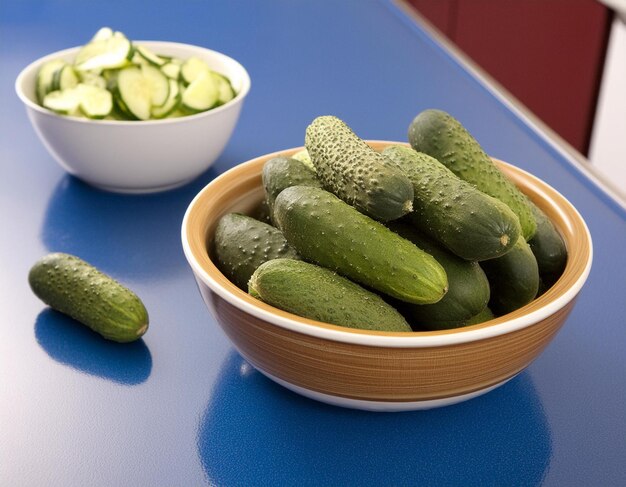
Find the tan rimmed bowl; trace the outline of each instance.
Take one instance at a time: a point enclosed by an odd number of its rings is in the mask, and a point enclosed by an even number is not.
[[[182,224],[182,242],[185,254],[196,278],[202,297],[224,331],[242,356],[266,376],[292,390],[314,399],[337,405],[361,409],[391,411],[423,409],[453,404],[483,394],[504,383],[526,368],[545,348],[563,325],[590,270],[592,259],[592,242],[587,226],[578,212],[561,194],[539,179],[520,169],[500,161],[495,162],[551,219],[564,239],[568,250],[568,260],[564,273],[554,286],[534,301],[514,312],[481,324],[453,330],[403,333],[360,331],[313,321],[276,309],[253,298],[234,285],[217,268],[208,256],[214,230],[219,219],[228,212],[250,212],[263,198],[261,173],[264,162],[278,155],[289,156],[303,148],[295,148],[262,156],[237,166],[212,181],[190,203]],[[371,147],[380,150],[393,142],[369,141]]]

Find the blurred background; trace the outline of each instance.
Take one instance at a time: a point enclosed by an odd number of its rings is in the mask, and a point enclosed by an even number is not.
[[[595,169],[626,199],[626,163],[623,156],[626,152],[626,0],[407,0],[417,14],[425,19],[573,148],[588,158]]]

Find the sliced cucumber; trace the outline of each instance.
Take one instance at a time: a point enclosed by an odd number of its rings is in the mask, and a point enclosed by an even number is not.
[[[181,91],[180,86],[178,81],[169,78],[169,95],[167,100],[162,106],[158,107],[153,107],[151,112],[153,118],[159,119],[168,117],[172,112],[178,108],[180,102],[181,96]]]
[[[185,90],[182,95],[182,105],[191,112],[198,112],[207,110],[215,106],[218,101],[219,93],[218,88],[210,71],[205,71],[200,74]]]
[[[146,120],[150,119],[152,107],[164,105],[168,98],[170,88],[168,78],[158,69],[152,66],[142,64],[141,68],[137,67],[126,68],[121,70],[117,77],[117,89],[120,98],[130,114],[140,120]]]
[[[163,106],[169,97],[169,86],[170,88],[169,80],[161,70],[151,65],[143,65],[141,68],[143,76],[146,79],[151,91],[151,102],[152,106]]]
[[[191,57],[184,62],[181,67],[181,78],[186,84],[190,84],[198,78],[202,74],[210,71],[210,69],[206,62],[199,58],[195,57]]]
[[[140,45],[136,45],[135,48],[136,53],[140,56],[146,61],[151,64],[158,67],[163,66],[166,62],[166,61],[154,53],[146,47]]]
[[[180,76],[181,69],[181,65],[176,63],[173,60],[161,66],[161,71],[169,78],[176,80],[178,80]]]
[[[80,84],[76,88],[80,101],[79,105],[81,112],[89,118],[94,119],[102,119],[109,115],[112,111],[113,105],[112,96],[110,92],[105,89],[90,85]]]
[[[102,28],[98,30],[91,40],[90,43],[105,40],[111,38],[114,34],[113,30],[111,28],[107,27],[102,27]]]
[[[51,87],[53,78],[56,71],[60,68],[67,64],[61,60],[53,60],[43,65],[40,69],[37,75],[37,82],[36,93],[39,103],[42,105],[45,95],[52,91]]]
[[[79,78],[71,65],[65,64],[56,70],[53,76],[51,86],[51,91],[63,90],[73,88],[77,86],[79,82]]]
[[[77,90],[75,88],[61,91],[53,91],[44,96],[43,106],[57,113],[67,115],[75,115],[79,112],[80,96]]]
[[[132,46],[130,41],[126,38],[122,36],[116,36],[115,33],[112,37],[91,42],[83,47],[78,53],[75,60],[75,67],[78,71],[99,70],[124,67],[128,62],[128,58],[132,55]]]
[[[106,89],[107,85],[107,81],[103,75],[99,75],[90,71],[85,72],[80,72],[80,82],[87,85],[94,86],[101,88]],[[109,71],[105,71],[106,74]]]
[[[226,103],[234,98],[235,94],[229,81],[229,80],[217,72],[211,71],[211,74],[217,86],[218,92],[218,104],[221,105]]]

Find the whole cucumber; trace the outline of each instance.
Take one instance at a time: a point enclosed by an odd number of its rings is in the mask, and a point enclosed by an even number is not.
[[[413,194],[412,184],[404,174],[386,165],[383,156],[375,151],[352,131],[343,121],[333,116],[322,116],[315,119],[306,129],[305,144],[323,187],[367,215],[377,220],[385,222],[399,218],[412,210]]]
[[[430,329],[442,329],[449,328],[448,324],[464,322],[481,312],[488,304],[490,296],[489,283],[485,274],[477,262],[470,262],[454,255],[420,233],[414,228],[406,224],[391,222],[389,228],[427,252],[431,255],[443,266],[447,275],[449,288],[444,297],[436,303],[423,305],[407,304],[403,309],[412,324],[419,324],[421,328]]]
[[[471,261],[479,261],[494,258],[504,254],[512,248],[521,233],[519,220],[506,204],[478,190],[474,186],[458,177],[434,158],[405,146],[389,146],[382,152],[389,162],[407,175],[413,184],[414,192],[413,212],[408,216],[414,226],[458,256]]]
[[[286,259],[275,259],[262,264],[254,273],[249,282],[249,293],[266,303],[278,308],[306,318],[346,327],[380,331],[399,331],[410,332],[411,328],[401,314],[379,296],[367,290],[345,278],[327,269],[305,262]]]
[[[513,311],[529,303],[536,297],[539,287],[539,275],[537,262],[529,246],[521,236],[511,251],[501,257],[480,263],[489,281],[491,295],[489,307],[497,316],[503,315]]]
[[[554,225],[541,209],[534,204],[531,204],[537,225],[537,230],[532,239],[528,242],[533,253],[537,261],[542,284],[542,290],[546,290],[554,284],[564,271],[567,261],[567,250],[564,242]]]
[[[30,270],[28,278],[31,289],[41,300],[54,309],[68,315],[87,326],[107,339],[119,342],[131,342],[141,337],[147,331],[149,321],[147,311],[139,297],[129,289],[83,260],[73,255],[62,253],[52,253],[41,258]]]
[[[423,152],[433,157],[446,166],[459,177],[472,184],[485,193],[507,204],[518,217],[520,222],[523,236],[528,241],[534,234],[536,230],[536,225],[529,200],[497,167],[470,133],[464,128],[460,122],[444,111],[430,109],[424,111],[417,115],[410,125],[408,133],[410,143],[413,148],[419,152]]]
[[[287,187],[299,185],[306,186],[322,187],[321,183],[317,177],[315,171],[298,159],[283,157],[276,157],[269,160],[264,164],[262,172],[262,181],[265,192],[266,198],[270,211],[270,215],[272,214],[274,202],[279,193]]]
[[[287,240],[303,258],[335,271],[354,281],[401,300],[418,304],[434,303],[440,300],[447,291],[448,284],[445,270],[433,257],[379,223],[363,214],[334,195],[320,188],[293,186],[282,191],[275,201],[274,218]]]
[[[294,249],[290,247],[280,230],[272,226],[245,215],[234,213],[224,215],[219,221],[214,234],[213,249],[216,265],[229,280],[243,290],[247,290],[248,281],[257,267],[266,261],[278,258],[298,259],[299,257]]]

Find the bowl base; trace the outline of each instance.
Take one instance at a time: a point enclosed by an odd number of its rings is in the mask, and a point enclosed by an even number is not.
[[[103,185],[84,180],[88,184],[98,189],[115,193],[130,194],[147,194],[167,191],[181,187],[193,181],[196,177],[196,176],[174,183],[158,186],[142,188],[134,188],[122,187]]]
[[[396,402],[360,400],[334,396],[306,389],[287,382],[261,370],[257,369],[268,378],[290,390],[305,397],[335,406],[368,411],[379,412],[394,412],[424,410],[442,407],[451,405],[466,401],[487,393],[511,380],[515,375],[501,382],[483,389],[466,394],[438,399],[418,401],[400,401]]]

